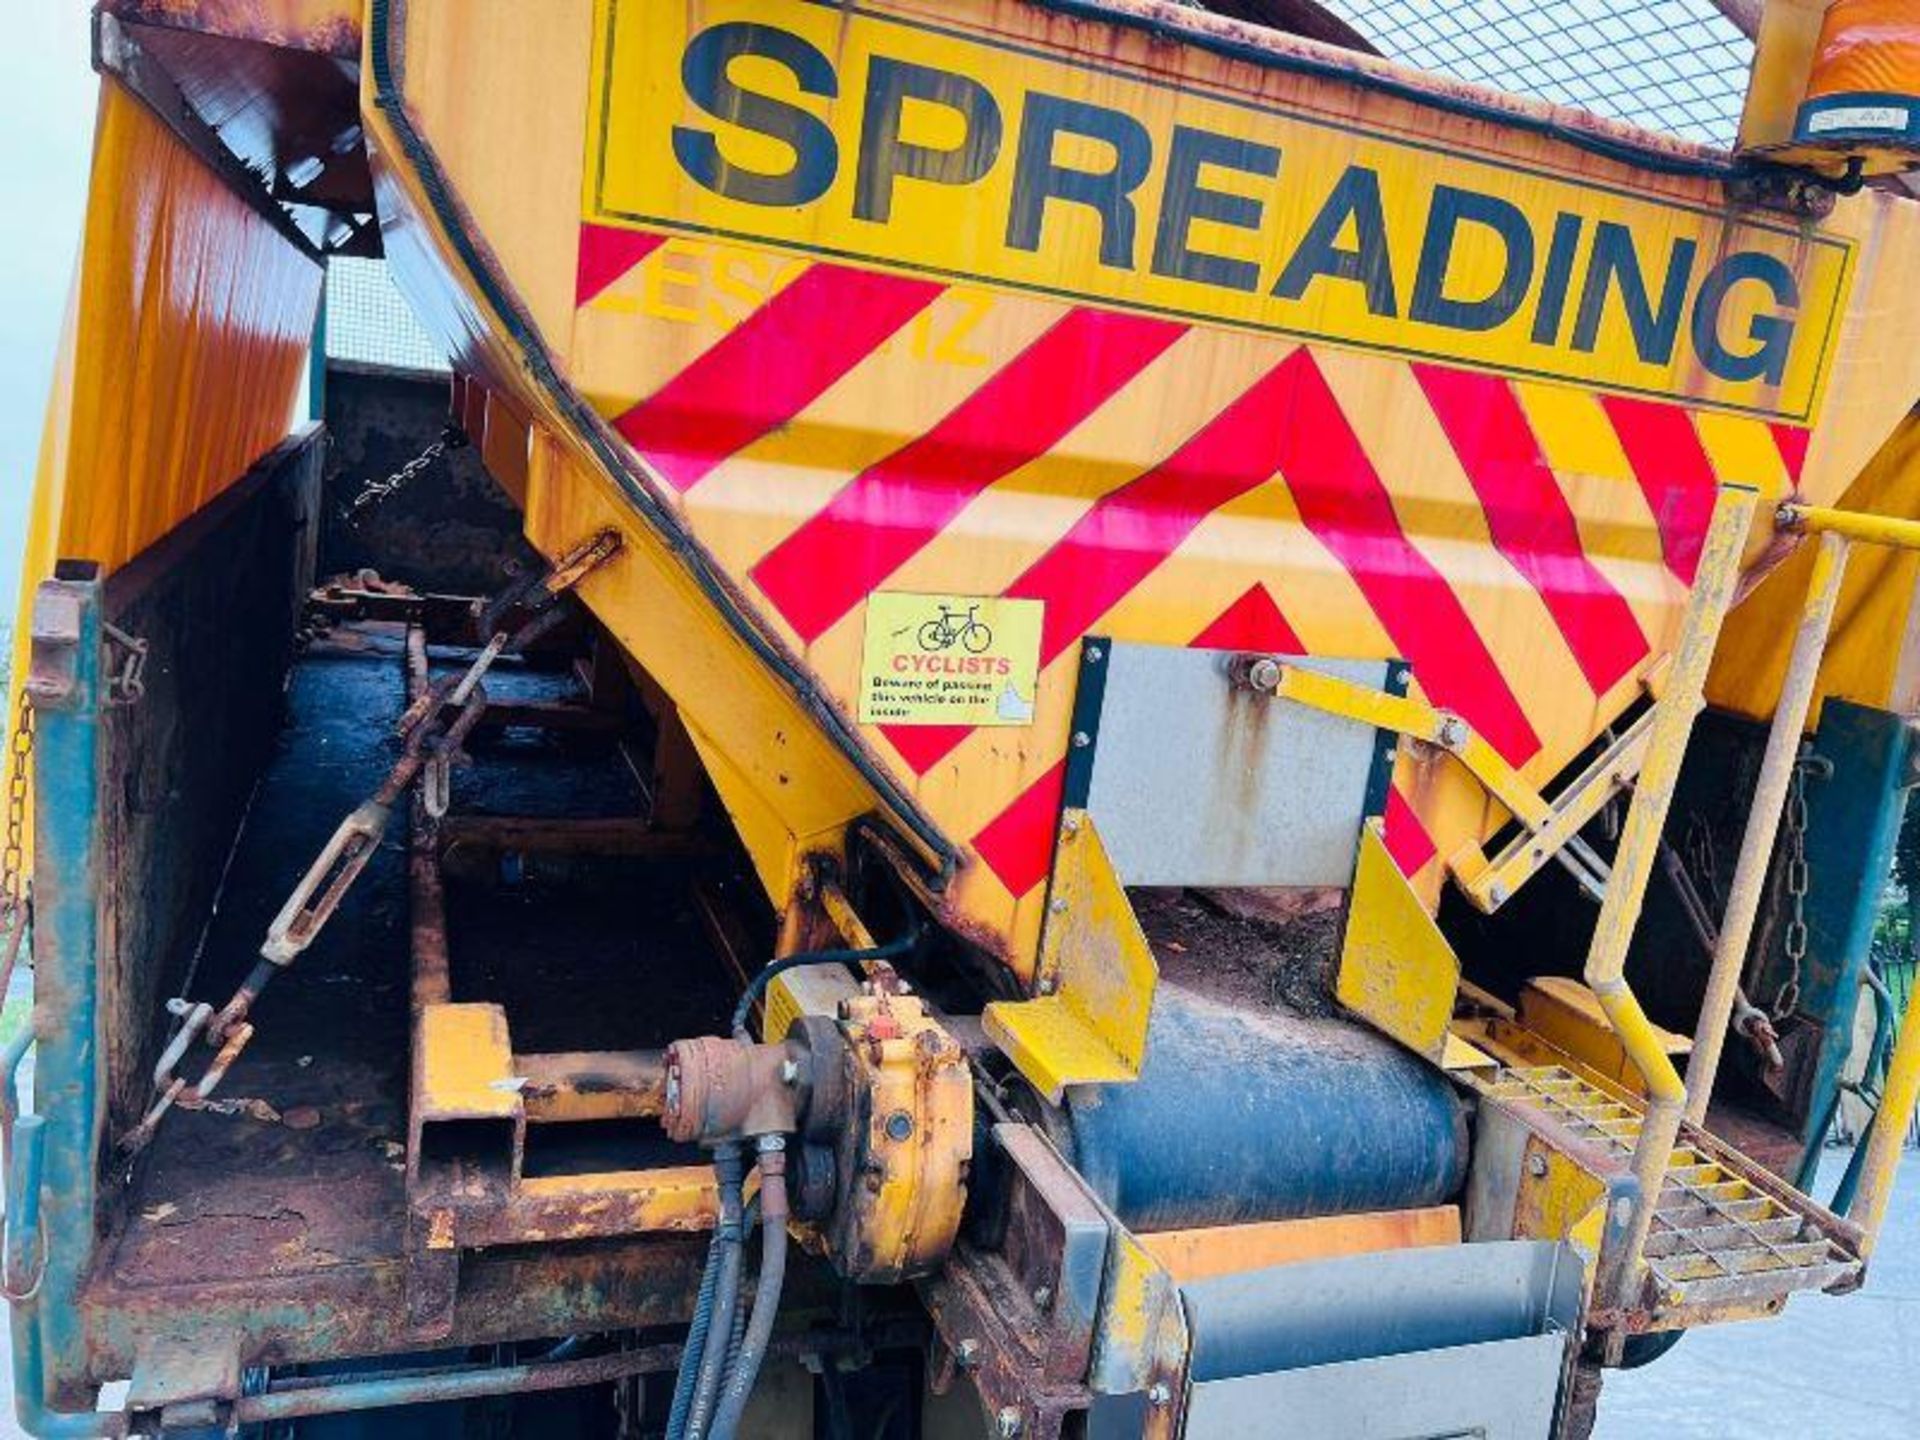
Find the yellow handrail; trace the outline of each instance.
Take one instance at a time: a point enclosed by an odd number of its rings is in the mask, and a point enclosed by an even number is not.
[[[1583,975],[1644,1082],[1648,1103],[1632,1162],[1640,1193],[1626,1241],[1607,1260],[1599,1285],[1600,1301],[1608,1309],[1622,1306],[1636,1277],[1681,1120],[1687,1090],[1623,973],[1695,719],[1704,704],[1704,683],[1738,576],[1744,545],[1759,496],[1753,489],[1726,487],[1720,491],[1699,562],[1680,637],[1650,731],[1646,753],[1617,848]]]
[[[1747,955],[1817,679],[1845,573],[1850,541],[1830,530],[1822,535],[1781,693],[1774,714],[1698,1018],[1687,1074],[1687,1119],[1696,1125],[1704,1122],[1739,981]]]

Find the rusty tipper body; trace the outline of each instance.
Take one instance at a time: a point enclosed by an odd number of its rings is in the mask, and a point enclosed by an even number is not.
[[[1649,1362],[1680,1332],[1863,1284],[1920,1077],[1920,1027],[1883,1010],[1868,1054],[1853,1045],[1874,910],[1911,780],[1920,499],[1920,209],[1895,177],[1914,160],[1900,78],[1919,40],[1812,0],[1768,3],[1737,154],[1396,68],[1317,6],[1011,0],[105,0],[93,31],[101,84],[88,223],[36,488],[16,651],[4,907],[10,956],[31,924],[35,1017],[8,1050],[5,1274],[21,1421],[42,1437],[281,1425],[420,1404],[438,1425],[629,1436],[1584,1436],[1607,1368]],[[324,367],[328,261],[378,256],[451,367],[444,431],[388,479],[350,473],[375,379]],[[1838,1194],[1808,1194],[1845,1074],[1865,1074],[1879,1110]],[[1854,43],[1884,46],[1888,95],[1858,92]]]

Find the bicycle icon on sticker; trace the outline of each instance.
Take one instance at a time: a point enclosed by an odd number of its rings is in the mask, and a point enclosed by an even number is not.
[[[956,611],[941,603],[938,617],[921,623],[915,635],[916,643],[923,652],[936,653],[951,649],[957,644],[969,654],[980,655],[989,649],[994,641],[993,631],[987,623],[977,618],[978,605],[970,605],[963,611]]]

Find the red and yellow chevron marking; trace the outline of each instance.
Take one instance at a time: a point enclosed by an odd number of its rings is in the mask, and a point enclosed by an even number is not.
[[[582,387],[663,481],[691,527],[852,714],[866,597],[880,589],[1030,598],[1045,605],[1037,718],[1029,729],[873,726],[865,734],[938,823],[976,856],[959,883],[962,906],[1027,954],[1052,853],[1080,639],[1090,631],[1141,642],[1406,659],[1419,693],[1462,714],[1537,783],[1544,783],[1618,714],[1671,640],[1719,482],[1734,479],[1783,493],[1797,481],[1807,436],[1799,429],[1620,396],[1031,297],[1009,296],[713,242],[584,227],[574,357]],[[1398,863],[1435,894],[1447,853],[1499,820],[1464,774],[1407,759],[1388,802],[1388,844]],[[674,357],[672,367],[632,365],[639,351]]]

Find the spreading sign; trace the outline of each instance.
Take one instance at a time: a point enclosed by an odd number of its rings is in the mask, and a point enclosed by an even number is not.
[[[972,596],[877,592],[870,596],[866,612],[858,716],[861,723],[896,725],[1023,726],[1033,721],[1044,605],[1041,601]]]
[[[873,4],[730,0],[688,5],[601,0],[584,213],[594,222],[732,239],[991,286],[1695,403],[1800,423],[1814,416],[1854,255],[1849,242],[1806,225],[1471,152],[1437,129],[1431,138],[1387,131],[1366,110],[1320,111],[1329,87],[1276,73],[1253,77],[1259,92],[1123,67],[1103,50],[1042,49],[968,25],[992,12],[970,6],[913,15]]]

